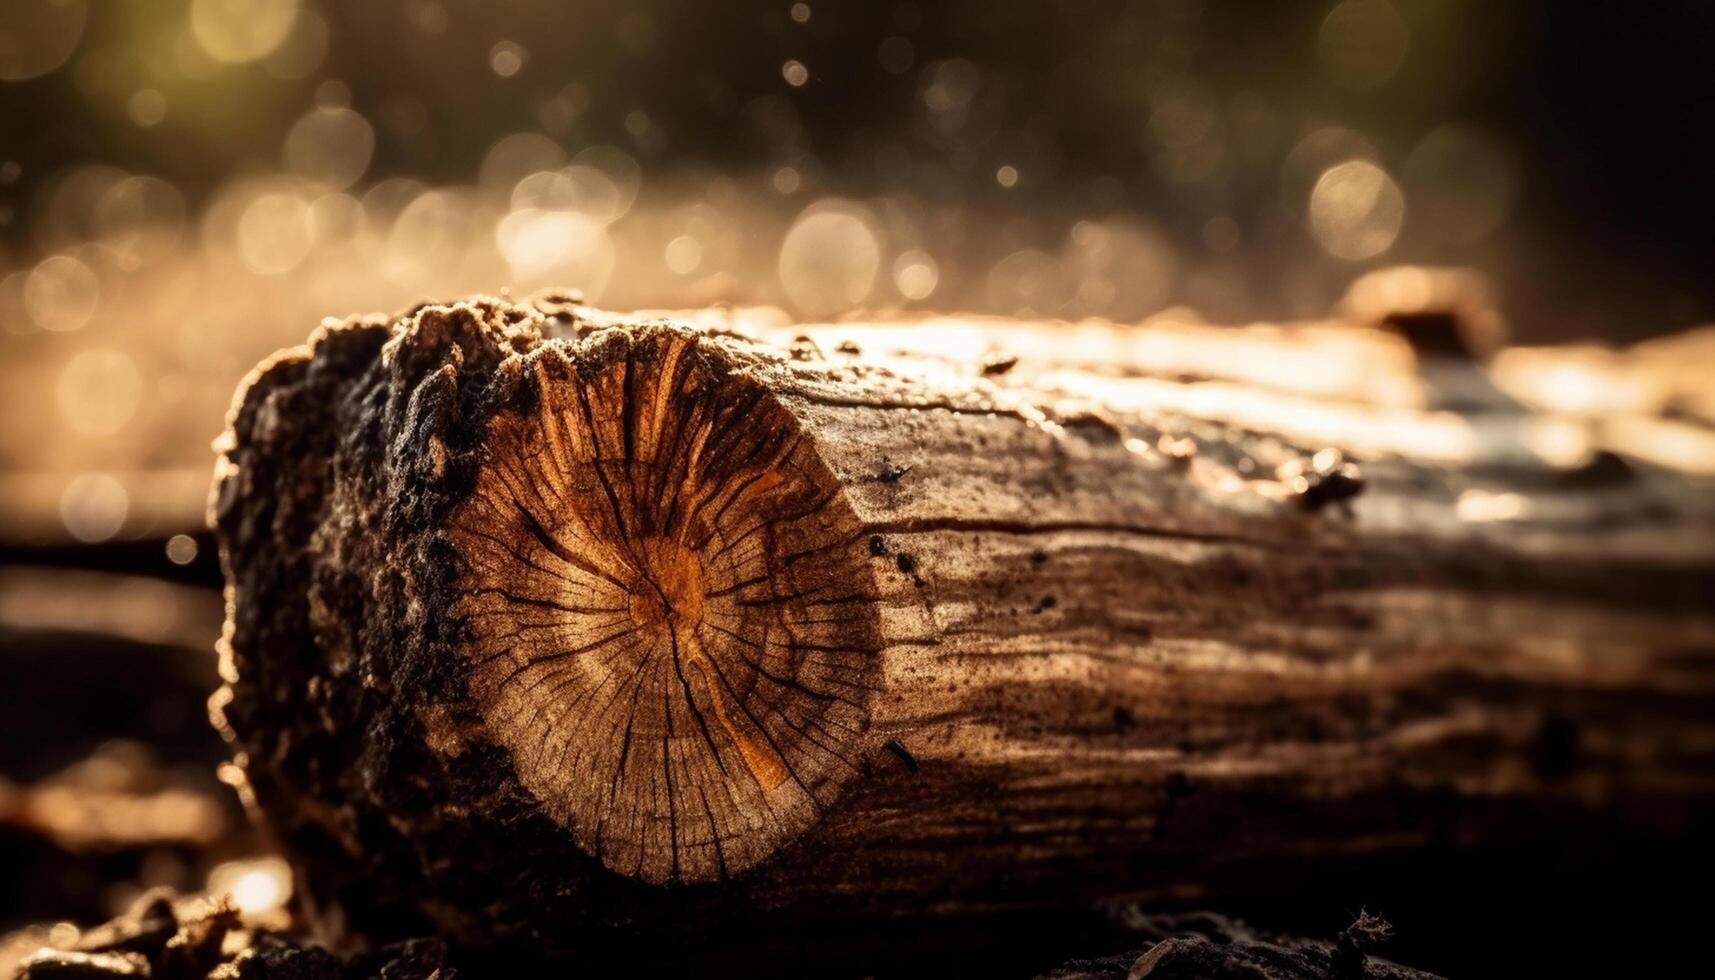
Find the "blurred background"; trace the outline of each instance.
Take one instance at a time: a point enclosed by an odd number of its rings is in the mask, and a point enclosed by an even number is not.
[[[1324,316],[1356,274],[1383,263],[1458,264],[1487,273],[1520,341],[1634,340],[1711,319],[1715,304],[1711,114],[1715,8],[1692,2],[1640,5],[1392,0],[1299,3],[749,2],[382,0],[349,5],[297,0],[6,0],[0,43],[0,376],[0,538],[37,542],[166,536],[196,522],[213,438],[235,381],[264,354],[301,340],[323,316],[398,309],[424,298],[567,285],[610,309],[768,303],[805,318],[892,307],[1131,321],[1177,306],[1217,323]]]
[[[201,700],[215,682],[208,648],[219,627],[218,571],[200,527],[215,438],[235,384],[261,356],[301,340],[323,317],[399,309],[421,299],[566,285],[610,309],[770,303],[799,318],[834,318],[854,309],[956,311],[1133,321],[1163,313],[1221,323],[1325,317],[1362,272],[1401,262],[1475,267],[1490,279],[1517,341],[1627,343],[1715,319],[1713,144],[1715,6],[1689,1],[1646,4],[1385,0],[1285,3],[774,0],[692,4],[639,0],[0,0],[0,709],[0,927],[51,917],[101,918],[147,883],[197,888],[215,875],[246,876],[259,907],[278,905],[291,885],[278,865],[257,864],[233,795],[214,779],[220,757]]]

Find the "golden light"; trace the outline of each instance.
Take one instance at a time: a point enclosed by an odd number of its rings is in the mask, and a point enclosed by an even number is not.
[[[97,200],[93,216],[94,229],[104,245],[118,253],[123,261],[132,266],[172,255],[181,239],[186,213],[185,197],[173,184],[153,176],[131,176],[111,185]]]
[[[529,174],[556,170],[567,162],[566,151],[554,140],[541,132],[521,131],[500,136],[488,147],[477,170],[476,183],[485,188],[503,189],[512,187]]]
[[[1057,309],[1066,296],[1067,284],[1064,266],[1055,257],[1037,249],[1020,249],[1009,254],[993,265],[986,278],[986,297],[991,308],[1023,316],[1046,315]]]
[[[4,17],[4,29],[0,31],[0,81],[19,81],[33,78],[52,72],[66,62],[82,37],[88,13],[86,0],[7,0]]]
[[[562,210],[542,210],[533,208],[510,212],[500,221],[495,232],[497,248],[510,266],[516,285],[546,285],[549,280],[579,282],[588,297],[599,294],[612,272],[614,261],[613,245],[601,222],[579,212]]]
[[[94,270],[75,256],[61,254],[48,257],[34,267],[25,281],[23,292],[23,301],[26,313],[34,324],[41,329],[54,332],[69,332],[82,328],[93,316],[100,299],[100,284]]]
[[[301,10],[293,28],[284,41],[263,60],[263,67],[274,77],[288,81],[307,78],[320,67],[327,54],[330,30],[326,19],[314,10]]]
[[[939,281],[939,269],[933,257],[922,250],[908,250],[897,257],[893,266],[894,283],[901,296],[912,301],[925,299],[935,291]]]
[[[1359,133],[1341,126],[1324,126],[1309,131],[1296,142],[1281,163],[1281,202],[1291,214],[1304,214],[1312,191],[1323,174],[1332,166],[1350,160],[1379,160],[1379,154],[1371,142]]]
[[[332,188],[342,190],[354,184],[369,167],[375,145],[375,130],[360,113],[346,107],[319,107],[310,110],[291,127],[284,142],[283,156],[286,169]]]
[[[144,88],[133,94],[127,103],[127,113],[133,122],[145,128],[157,125],[166,119],[168,105],[163,95],[158,89]]]
[[[84,350],[72,357],[61,371],[56,389],[61,416],[72,431],[86,436],[107,436],[121,431],[135,414],[142,396],[142,380],[132,357],[121,351],[97,348]]]
[[[499,77],[508,78],[515,76],[523,68],[525,57],[523,48],[514,41],[501,41],[496,43],[490,51],[489,64],[494,73]]]
[[[870,295],[881,261],[879,244],[867,210],[848,202],[828,198],[805,210],[787,233],[779,251],[778,266],[780,281],[791,301],[803,311],[819,314],[831,313],[861,304]]]
[[[616,182],[602,170],[586,164],[573,164],[553,171],[540,171],[526,176],[515,185],[510,198],[510,206],[515,210],[531,209],[576,213],[604,227],[622,217],[629,206],[627,197]]]
[[[473,238],[475,217],[465,196],[448,188],[417,193],[398,213],[386,238],[381,266],[382,274],[397,284],[418,289],[425,288],[447,272],[458,268]]]
[[[642,186],[643,170],[637,159],[624,150],[610,145],[598,145],[581,150],[571,160],[572,166],[593,169],[603,175],[617,191],[617,198],[608,215],[595,215],[606,224],[614,222],[628,214],[636,202]],[[587,177],[574,177],[581,180]]]
[[[1180,264],[1173,242],[1154,226],[1118,217],[1104,221],[1081,220],[1072,227],[1061,255],[1067,276],[1074,284],[1070,312],[1083,316],[1137,317],[1158,311],[1171,297]]]
[[[364,207],[360,201],[346,193],[329,193],[316,198],[310,205],[310,223],[317,247],[346,243],[357,239],[364,229],[365,217]]]
[[[1358,261],[1376,257],[1389,250],[1397,238],[1405,218],[1406,204],[1403,193],[1388,172],[1370,161],[1354,159],[1338,164],[1324,172],[1312,191],[1309,204],[1309,220],[1312,233],[1324,251],[1339,258]]]
[[[63,525],[72,537],[84,543],[98,543],[113,538],[123,527],[129,508],[129,496],[124,485],[108,474],[82,474],[69,481],[60,496],[60,513]]]
[[[1594,449],[1590,427],[1585,421],[1551,416],[1532,420],[1519,434],[1524,446],[1550,466],[1568,469],[1585,464],[1591,459]]]
[[[166,557],[175,565],[187,565],[196,559],[199,549],[196,539],[186,534],[177,534],[169,538],[165,546]]]
[[[251,62],[267,56],[282,44],[291,32],[299,14],[298,0],[192,0],[189,15],[191,32],[198,45],[214,60],[230,63]]]
[[[236,234],[238,249],[243,262],[254,272],[261,275],[278,275],[292,270],[307,256],[314,243],[309,204],[300,196],[286,190],[260,194],[244,209],[237,225]]]
[[[1526,516],[1529,510],[1529,501],[1520,494],[1509,492],[1492,492],[1472,489],[1461,493],[1456,504],[1456,513],[1461,519],[1475,523],[1483,523],[1516,520]]]
[[[230,896],[234,905],[248,918],[280,909],[292,897],[293,885],[290,866],[281,858],[267,857],[252,860],[226,862],[217,866],[211,871],[207,880],[207,890],[212,897]]]
[[[698,239],[690,235],[679,235],[669,241],[664,250],[664,261],[669,269],[678,275],[688,275],[695,272],[701,264],[703,249]]]
[[[23,270],[9,272],[0,278],[0,326],[6,333],[21,335],[33,332],[37,329],[25,309],[23,296],[29,273]]]

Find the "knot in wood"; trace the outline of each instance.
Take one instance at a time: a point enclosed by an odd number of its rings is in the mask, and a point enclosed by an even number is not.
[[[616,872],[654,882],[715,880],[751,868],[809,827],[859,771],[880,634],[876,587],[860,525],[840,485],[792,414],[767,388],[733,367],[719,343],[665,327],[545,344],[530,355],[528,395],[490,421],[474,490],[452,519],[448,536],[462,561],[455,614],[463,620],[470,689],[492,738],[509,750],[520,781],[580,845]]]

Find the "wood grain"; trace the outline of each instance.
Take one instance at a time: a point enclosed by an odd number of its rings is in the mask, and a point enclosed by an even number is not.
[[[1715,502],[1700,417],[1680,400],[1615,396],[1655,370],[1537,352],[1529,370],[1376,328],[1143,328],[966,321],[797,327],[715,310],[667,318],[612,316],[549,297],[524,304],[479,300],[348,322],[261,367],[237,401],[213,510],[232,587],[221,716],[260,809],[305,865],[319,905],[374,928],[405,909],[473,942],[519,939],[550,952],[677,931],[908,914],[951,916],[1109,898],[1238,890],[1284,864],[1451,846],[1524,846],[1548,827],[1592,835],[1682,833],[1710,817],[1715,795]],[[1559,375],[1542,366],[1578,364],[1591,397],[1554,408]]]
[[[811,825],[858,769],[878,642],[875,585],[855,515],[791,415],[755,380],[713,370],[696,336],[667,332],[652,338],[615,334],[579,351],[544,346],[525,366],[538,393],[530,411],[503,414],[490,423],[488,458],[472,496],[452,518],[448,539],[466,564],[453,614],[470,622],[471,691],[492,733],[509,749],[523,785],[608,868],[653,882],[710,880],[750,869]]]

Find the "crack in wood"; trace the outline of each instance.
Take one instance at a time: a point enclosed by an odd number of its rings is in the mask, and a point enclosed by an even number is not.
[[[520,780],[585,848],[614,870],[651,881],[701,881],[738,873],[769,856],[816,819],[842,783],[860,773],[879,635],[875,579],[861,551],[862,532],[838,484],[790,413],[749,376],[727,370],[689,334],[663,331],[641,336],[607,335],[599,345],[547,345],[532,354],[533,400],[528,410],[502,412],[491,421],[474,492],[452,521],[449,536],[463,559],[458,613],[471,625],[471,691],[496,741],[510,749]],[[781,588],[795,579],[815,586]]]

